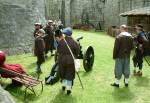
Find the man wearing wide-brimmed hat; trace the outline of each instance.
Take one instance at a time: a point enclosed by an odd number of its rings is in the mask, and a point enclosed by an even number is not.
[[[38,74],[42,72],[41,69],[41,65],[45,60],[44,54],[45,48],[45,44],[43,38],[45,34],[45,31],[42,29],[40,29],[37,34],[37,36],[35,40],[35,44],[34,53],[36,57],[37,55],[37,64],[36,71]]]
[[[45,47],[46,45],[45,50],[45,54],[47,54],[50,49],[51,53],[51,56],[53,56],[54,42],[54,32],[53,21],[52,20],[48,20],[48,22],[45,28],[44,29],[45,33],[47,34],[44,39],[45,43]]]
[[[42,24],[38,22],[34,24],[35,28],[33,35],[35,37],[36,37],[39,30],[40,29],[42,29]]]

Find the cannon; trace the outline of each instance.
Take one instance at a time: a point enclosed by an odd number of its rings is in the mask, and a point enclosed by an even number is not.
[[[92,70],[92,69],[94,62],[94,50],[92,46],[88,46],[83,54],[81,43],[80,45],[80,40],[84,38],[82,36],[78,38],[77,37],[77,41],[80,47],[80,52],[78,56],[78,59],[83,59],[83,66],[85,71],[88,72],[91,70]]]
[[[81,41],[83,39],[82,35],[80,38],[79,36],[76,40],[78,43],[80,47],[80,53],[78,55],[77,59],[83,59],[83,66],[85,71],[87,72],[91,71],[94,63],[94,56],[95,58],[94,54],[94,50],[92,46],[88,46],[85,51],[85,52],[82,51],[82,47],[80,43],[80,39]],[[55,63],[52,68],[50,74],[50,75],[45,78],[45,84],[51,84],[51,85],[55,83],[59,80],[58,70],[59,68],[57,60],[58,54],[57,56],[57,51],[55,54],[54,60],[55,58]]]

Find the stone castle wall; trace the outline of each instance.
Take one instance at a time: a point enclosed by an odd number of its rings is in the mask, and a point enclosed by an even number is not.
[[[13,54],[30,52],[32,50],[33,40],[33,34],[32,34],[34,29],[32,28],[35,26],[33,26],[35,22],[45,22],[45,14],[44,1],[42,0],[20,0],[13,0],[13,3],[12,0],[1,0],[0,3],[0,50],[2,50],[6,52],[8,54]]]
[[[12,0],[1,0],[0,3],[0,50],[2,50],[7,52],[7,54],[13,54],[31,52],[33,45],[33,32],[34,28],[33,24],[36,22],[40,22],[44,24],[46,23],[45,17],[48,21],[48,19],[56,20],[61,19],[65,25],[66,26],[71,26],[75,24],[88,23],[92,24],[95,27],[100,20],[101,25],[106,29],[110,26],[118,26],[122,24],[126,24],[127,23],[127,19],[128,18],[119,16],[120,13],[125,12],[130,10],[147,6],[150,6],[150,0]]]

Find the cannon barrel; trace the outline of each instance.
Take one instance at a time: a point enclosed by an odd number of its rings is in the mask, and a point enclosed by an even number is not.
[[[76,40],[79,42],[82,38],[83,40],[83,36],[82,36],[80,38],[79,36]]]

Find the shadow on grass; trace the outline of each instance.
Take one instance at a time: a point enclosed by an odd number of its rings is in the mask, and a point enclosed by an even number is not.
[[[80,74],[81,72],[83,77],[89,76],[92,72],[92,70],[87,72],[85,70],[83,71],[79,71]]]
[[[38,98],[38,97],[29,91],[27,91],[27,96],[25,101],[24,98],[25,88],[21,87],[15,87],[12,85],[8,85],[6,89],[6,90],[10,92],[11,94],[12,95],[16,98],[18,99],[16,100],[23,101],[21,102],[26,103],[37,100]]]
[[[116,101],[121,101],[119,102],[124,101],[132,101],[130,100],[134,99],[134,95],[130,90],[130,89],[125,87],[123,88],[114,88],[114,92],[112,94],[114,98]]]
[[[61,91],[59,91],[59,92],[52,101],[49,102],[52,103],[76,103],[77,102],[75,96],[74,98],[71,94],[70,96],[67,95]]]
[[[36,63],[33,63],[29,64],[26,68],[26,69],[30,69],[35,67]]]
[[[29,71],[34,68],[36,68],[36,60],[35,58],[35,62],[31,63],[30,64],[26,66],[26,69]],[[44,64],[52,59],[54,57],[49,56],[51,57],[47,57],[49,58],[45,59],[45,63],[42,64]]]
[[[149,87],[149,78],[147,77],[136,77],[136,84],[135,85],[139,87]]]
[[[30,75],[34,77],[35,78],[37,78],[38,74],[37,76],[37,73],[34,71],[31,72],[27,74]]]
[[[31,72],[27,75],[29,75],[36,79],[42,80],[42,74],[44,73],[39,74],[35,72]]]
[[[49,57],[45,58],[45,62],[51,61],[50,60],[54,57],[52,56],[47,56]]]

